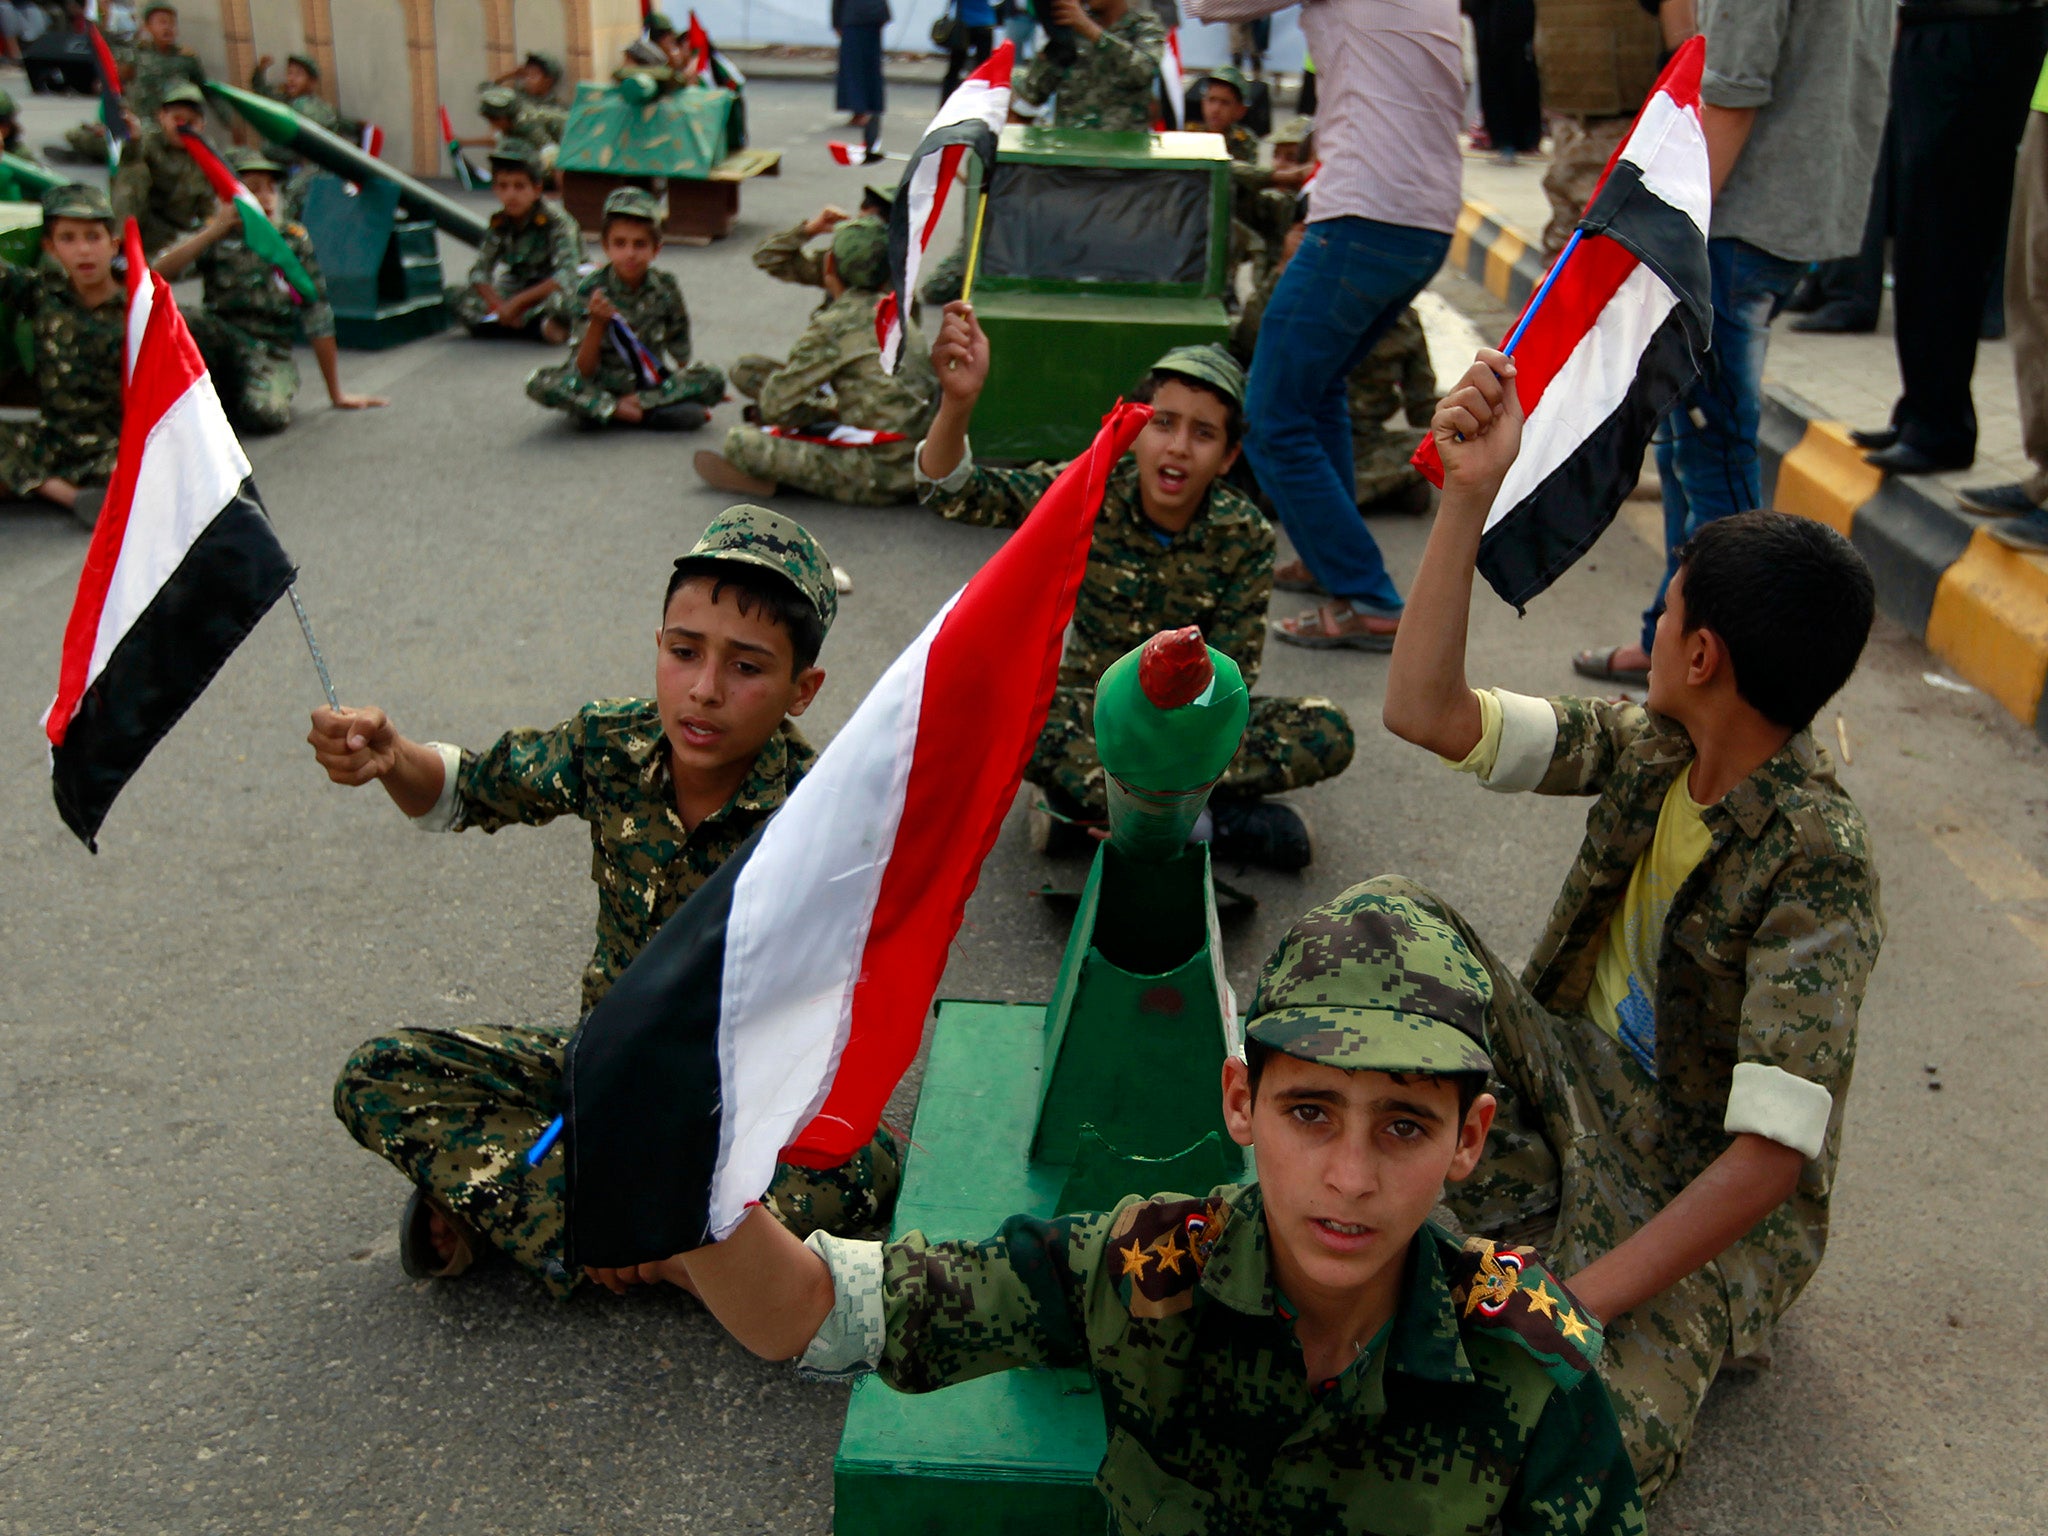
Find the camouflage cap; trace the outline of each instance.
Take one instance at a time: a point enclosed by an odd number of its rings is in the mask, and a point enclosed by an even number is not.
[[[1227,64],[1206,73],[1205,83],[1221,83],[1231,88],[1237,95],[1240,101],[1246,100],[1248,92],[1248,82],[1242,72],[1234,66]]]
[[[101,221],[113,227],[114,215],[106,190],[88,184],[69,183],[49,188],[43,193],[40,200],[45,221],[66,218]]]
[[[207,101],[200,87],[188,81],[180,81],[165,90],[159,100],[159,110],[181,104],[191,105],[204,110]]]
[[[660,208],[653,194],[643,188],[629,186],[616,188],[606,195],[601,215],[605,220],[620,217],[642,220],[659,227],[661,216]]]
[[[12,94],[0,88],[0,118],[10,118],[16,116],[18,112],[18,106]]]
[[[1220,342],[1174,348],[1153,364],[1153,372],[1168,371],[1199,380],[1241,407],[1245,399],[1246,377],[1243,367]]]
[[[518,94],[509,86],[491,85],[480,90],[477,100],[477,108],[480,114],[487,117],[515,117],[518,110]]]
[[[1299,917],[1265,965],[1249,1013],[1245,1037],[1294,1057],[1342,1069],[1439,1074],[1489,1071],[1492,1064],[1484,1046],[1486,1011],[1493,992],[1488,971],[1446,921],[1411,900],[1367,882]]]
[[[1270,136],[1272,144],[1298,144],[1307,142],[1314,132],[1314,120],[1306,116],[1296,116],[1280,125]]]
[[[551,54],[539,51],[528,51],[523,61],[524,65],[536,67],[549,75],[552,80],[559,81],[563,78],[565,71],[562,61]]]
[[[837,614],[838,594],[831,564],[815,538],[796,521],[757,505],[739,504],[730,507],[713,520],[693,548],[677,564],[704,559],[751,564],[785,577],[813,607],[828,631]]]
[[[537,182],[541,180],[545,169],[543,157],[538,145],[526,139],[502,137],[490,149],[487,159],[494,171],[501,168],[524,171]]]
[[[871,183],[863,186],[864,204],[868,201],[879,203],[884,211],[884,216],[893,209],[897,193],[897,187]]]
[[[308,74],[316,79],[320,77],[321,72],[315,60],[309,55],[302,53],[292,53],[287,55],[287,65],[296,65]]]
[[[283,167],[258,148],[238,146],[230,149],[225,157],[230,165],[238,174],[265,173],[275,176],[283,175]]]
[[[840,224],[834,232],[830,249],[839,278],[851,289],[878,292],[887,283],[889,274],[888,227],[880,220],[871,216],[860,216]]]
[[[675,34],[677,30],[673,21],[663,13],[656,11],[648,12],[644,20],[643,32],[649,38],[658,38]]]
[[[141,8],[139,20],[146,22],[154,15],[160,12],[177,15],[177,7],[168,0],[151,0]]]

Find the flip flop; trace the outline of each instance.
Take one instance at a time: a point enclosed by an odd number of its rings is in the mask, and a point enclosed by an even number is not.
[[[1588,650],[1577,653],[1572,660],[1573,670],[1579,675],[1594,680],[1640,686],[1647,685],[1649,669],[1617,668],[1612,661],[1622,647],[1614,647],[1604,650]]]
[[[1313,649],[1353,649],[1376,653],[1388,653],[1393,649],[1399,621],[1357,614],[1342,599],[1332,601],[1289,619],[1273,620],[1270,626],[1276,638],[1293,645]],[[1374,625],[1387,625],[1377,630]]]
[[[399,1237],[399,1255],[404,1273],[415,1279],[452,1279],[464,1273],[474,1262],[476,1253],[467,1225],[447,1211],[422,1187],[416,1185],[402,1213]],[[457,1235],[457,1249],[444,1261],[432,1241],[431,1217],[438,1212]]]

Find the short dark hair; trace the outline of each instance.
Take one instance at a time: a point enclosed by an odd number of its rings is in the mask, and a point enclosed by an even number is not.
[[[1707,628],[1727,647],[1738,696],[1774,724],[1794,731],[1803,729],[1851,676],[1869,635],[1875,612],[1874,582],[1867,564],[1846,538],[1824,524],[1791,514],[1760,510],[1725,517],[1703,527],[1679,550],[1685,633]]]
[[[643,226],[650,232],[657,246],[663,243],[662,227],[657,221],[631,214],[619,213],[608,213],[603,216],[600,231],[600,242],[606,237],[613,224],[621,221],[630,222]]]
[[[689,580],[701,577],[711,580],[714,604],[727,589],[733,591],[740,614],[749,615],[758,607],[789,634],[792,646],[792,676],[814,665],[823,643],[825,626],[814,605],[787,579],[764,567],[711,557],[685,558],[677,561],[663,598],[663,615],[676,592]]]
[[[1154,369],[1143,378],[1133,393],[1133,398],[1140,403],[1151,403],[1159,387],[1167,381],[1176,382],[1212,395],[1226,406],[1226,446],[1236,446],[1242,436],[1244,421],[1242,403],[1222,393],[1215,385],[1194,376],[1174,370]]]
[[[1489,1075],[1480,1071],[1442,1074],[1414,1073],[1388,1073],[1398,1083],[1417,1081],[1448,1081],[1455,1084],[1458,1096],[1459,1118],[1461,1124],[1479,1095],[1485,1090]],[[1278,1053],[1277,1048],[1249,1038],[1244,1044],[1249,1089],[1252,1097],[1256,1101],[1259,1084],[1268,1060]]]

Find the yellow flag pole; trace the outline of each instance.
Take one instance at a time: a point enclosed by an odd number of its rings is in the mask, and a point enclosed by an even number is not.
[[[961,295],[962,302],[971,301],[973,287],[979,264],[986,211],[989,199],[985,190],[978,199],[975,220],[971,236]]]

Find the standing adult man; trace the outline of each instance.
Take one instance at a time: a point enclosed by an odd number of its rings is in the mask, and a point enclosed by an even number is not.
[[[1054,96],[1052,123],[1058,127],[1144,133],[1151,125],[1159,64],[1165,48],[1165,30],[1152,10],[1136,8],[1126,0],[1054,0],[1047,43],[1016,83],[1013,101],[1035,109]]]
[[[1570,238],[1606,166],[1654,82],[1667,49],[1692,31],[1692,0],[1682,0],[1685,30],[1676,40],[1668,39],[1654,11],[1640,0],[1538,0],[1534,46],[1544,109],[1551,115],[1555,134],[1552,161],[1541,183],[1553,212],[1542,238],[1543,255],[1552,259]]]
[[[1762,377],[1771,320],[1808,265],[1858,249],[1882,129],[1891,16],[1887,0],[1705,0],[1699,12],[1707,50],[1700,100],[1714,197],[1708,250],[1714,312],[1711,345],[1702,376],[1664,420],[1656,451],[1665,518],[1667,567],[1635,644],[1581,652],[1572,665],[1582,676],[1640,686],[1648,679],[1649,652],[1679,551],[1705,524],[1763,504],[1758,441]]]
[[[1971,384],[1985,303],[1996,271],[2010,207],[2014,157],[2027,117],[2028,99],[2048,45],[2048,0],[1901,0],[1891,79],[1892,212],[1895,319],[1894,335],[1902,388],[1888,428],[1852,434],[1871,464],[1890,473],[1921,474],[1967,467],[1974,459],[1977,431]]]
[[[1275,581],[1312,582],[1333,595],[1323,606],[1273,626],[1283,642],[1319,648],[1391,649],[1404,601],[1356,508],[1347,391],[1348,377],[1441,265],[1462,203],[1462,164],[1458,137],[1465,99],[1457,0],[1304,0],[1300,22],[1321,77],[1316,135],[1324,157],[1311,202],[1308,230],[1266,309],[1249,385],[1247,448],[1252,464],[1305,566],[1281,567]],[[1288,0],[1192,0],[1192,12],[1204,21],[1245,20],[1281,9]]]

